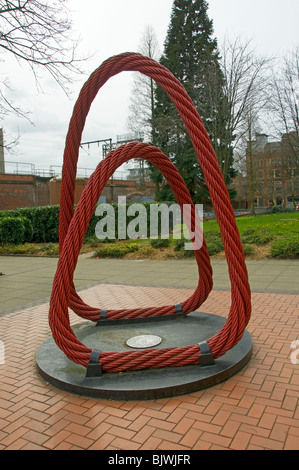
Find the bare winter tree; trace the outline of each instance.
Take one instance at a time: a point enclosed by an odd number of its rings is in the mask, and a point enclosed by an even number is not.
[[[130,113],[128,119],[128,128],[135,132],[140,132],[144,133],[144,139],[148,142],[153,142],[154,103],[154,80],[142,74],[138,73],[134,79],[131,95],[129,109]],[[158,61],[160,54],[158,41],[154,30],[151,25],[147,25],[139,47],[139,52],[145,56]],[[145,181],[145,161],[141,159],[137,162],[139,167],[141,183]]]
[[[69,84],[74,74],[80,72],[81,59],[76,57],[77,41],[71,40],[71,22],[65,0],[0,0],[0,60],[3,64],[13,56],[20,64],[25,63],[30,67],[36,82],[40,87],[39,74],[41,70],[46,70],[62,88],[67,92]],[[0,83],[0,119],[10,113],[29,118],[28,114],[7,98],[7,92],[10,86],[8,77],[4,77]]]
[[[272,122],[276,131],[278,136],[285,134],[295,164],[299,167],[299,45],[295,50],[285,57],[279,72],[273,73],[269,90],[268,109],[272,117]]]
[[[272,123],[278,137],[281,138],[284,156],[286,186],[289,194],[293,200],[293,204],[295,207],[296,196],[298,196],[299,184],[299,45],[297,48],[288,54],[284,59],[277,72],[272,74],[268,104],[269,113],[272,118]]]
[[[150,78],[138,73],[134,79],[129,107],[130,113],[128,120],[128,128],[137,132],[144,132],[146,141],[152,141],[153,120],[154,104],[154,81]],[[158,60],[160,56],[158,40],[152,26],[148,25],[143,35],[139,49],[139,52],[145,56],[155,60]]]
[[[257,181],[256,180],[256,175],[254,165],[254,138],[259,125],[258,121],[259,117],[259,111],[261,110],[249,106],[246,110],[245,114],[246,120],[244,123],[244,127],[246,134],[244,133],[247,142],[246,155],[246,172],[248,191],[249,199],[250,215],[255,215],[255,194]]]
[[[227,124],[226,129],[226,147],[233,149],[236,164],[240,167],[246,168],[247,175],[246,179],[248,187],[247,192],[249,195],[251,213],[254,214],[254,198],[255,178],[252,161],[252,151],[251,144],[254,138],[254,134],[259,128],[259,123],[262,113],[265,108],[267,101],[268,74],[267,73],[271,59],[257,57],[254,50],[251,45],[251,41],[244,41],[238,37],[233,42],[226,38],[222,46],[221,55],[222,59],[221,61],[222,69],[225,79],[225,94],[227,99],[226,106],[227,106],[226,113]],[[240,162],[240,158],[245,160]],[[224,160],[223,165],[227,164]]]
[[[222,60],[221,61],[222,68],[225,79],[225,94],[227,98],[227,110],[226,114],[227,120],[227,142],[231,144],[233,148],[237,148],[242,140],[243,135],[247,133],[248,114],[249,110],[255,110],[264,108],[266,100],[265,90],[268,82],[267,74],[266,73],[271,60],[257,57],[254,50],[251,45],[251,41],[244,41],[238,37],[233,42],[226,38],[223,43],[221,53]]]

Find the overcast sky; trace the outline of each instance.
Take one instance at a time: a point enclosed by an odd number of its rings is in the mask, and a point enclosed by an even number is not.
[[[6,154],[6,162],[16,161],[36,164],[36,168],[48,170],[51,165],[62,165],[64,145],[72,110],[80,90],[90,73],[105,60],[113,55],[128,51],[132,52],[137,51],[143,34],[147,25],[151,25],[156,33],[162,53],[171,14],[173,0],[111,0],[107,2],[103,0],[69,0],[68,4],[72,12],[74,34],[81,37],[81,50],[94,57],[85,64],[88,74],[79,78],[72,87],[72,95],[69,99],[46,75],[42,81],[43,93],[37,91],[33,77],[25,66],[21,68],[15,61],[5,62],[6,69],[1,71],[1,77],[8,76],[14,91],[13,98],[23,109],[31,112],[30,118],[34,122],[34,126],[23,120],[11,117],[0,124],[5,129],[5,134],[20,132],[21,136],[16,155]],[[298,22],[299,14],[299,0],[209,0],[209,16],[214,25],[214,34],[220,45],[225,35],[231,38],[238,36],[252,40],[258,54],[278,57],[282,57],[299,44]],[[133,78],[133,74],[123,73],[112,79],[101,89],[92,106],[85,127],[82,141],[89,141],[110,138],[114,141],[117,135],[127,133],[128,108]],[[94,168],[101,158],[102,147],[91,146],[89,150],[80,151],[79,168]],[[12,167],[7,165],[7,170]]]

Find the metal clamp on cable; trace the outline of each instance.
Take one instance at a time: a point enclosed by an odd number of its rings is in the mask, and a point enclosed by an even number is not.
[[[86,374],[86,378],[96,377],[100,377],[102,374],[102,369],[101,364],[99,361],[100,355],[100,351],[96,350],[92,350],[90,357],[89,363],[87,367]]]
[[[100,312],[100,318],[96,325],[97,326],[99,326],[100,322],[102,322],[106,320],[107,316],[107,310],[101,309]]]
[[[214,365],[215,364],[213,356],[209,347],[206,341],[199,343],[199,348],[200,346],[201,353],[199,356],[199,364],[202,366]]]
[[[180,314],[184,314],[182,307],[182,305],[180,304],[176,304],[175,306],[176,312]]]

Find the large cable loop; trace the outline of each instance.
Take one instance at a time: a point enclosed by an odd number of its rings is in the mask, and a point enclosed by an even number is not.
[[[75,211],[74,206],[75,181],[80,142],[86,118],[92,102],[100,89],[109,78],[123,71],[138,71],[154,79],[167,93],[175,105],[184,122],[191,139],[206,181],[219,225],[226,256],[231,284],[231,305],[227,319],[220,331],[206,342],[214,358],[221,356],[239,342],[250,319],[251,309],[250,289],[244,255],[229,196],[218,162],[209,138],[194,105],[183,87],[170,71],[153,60],[134,53],[125,53],[108,59],[93,73],[83,87],[74,108],[66,140],[61,189],[59,227],[59,239],[60,253],[50,301],[49,321],[55,342],[71,361],[87,367],[92,350],[80,342],[76,337],[70,325],[68,311],[69,307],[81,317],[94,321],[99,321],[99,308],[91,307],[84,303],[75,290],[73,277],[81,246],[97,201],[105,185],[117,167],[132,158],[143,158],[150,161],[159,168],[169,183],[180,206],[190,203],[193,225],[195,216],[194,206],[183,181],[177,170],[167,157],[158,149],[147,144],[134,143],[125,145],[111,152],[97,167],[84,190]],[[198,344],[181,348],[155,349],[144,351],[133,351],[122,353],[101,353],[100,360],[103,371],[115,372],[194,364],[199,362],[200,348]],[[212,288],[212,271],[206,244],[203,237],[202,248],[195,253],[199,276],[198,284],[192,296],[182,303],[183,312],[189,313],[197,308],[205,301]],[[170,315],[176,311],[174,306],[144,309],[108,310],[107,319],[131,318],[160,315]]]

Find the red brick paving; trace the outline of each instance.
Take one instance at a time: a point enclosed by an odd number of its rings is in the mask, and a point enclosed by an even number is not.
[[[0,318],[0,338],[5,344],[5,364],[0,366],[0,449],[13,450],[50,449],[61,450],[83,449],[96,450],[112,449],[123,450],[190,450],[217,449],[252,450],[256,449],[299,450],[299,365],[291,362],[291,342],[299,339],[298,296],[277,294],[252,294],[253,311],[248,330],[253,337],[253,356],[248,365],[237,374],[225,382],[204,390],[184,396],[144,401],[110,401],[73,395],[55,388],[44,381],[36,370],[35,355],[39,347],[50,334],[48,323],[48,304],[37,306],[23,311],[9,314]],[[89,304],[96,305],[100,298],[103,306],[119,308],[130,307],[137,304],[141,306],[174,303],[180,302],[190,295],[190,291],[174,289],[140,288],[124,286],[102,285],[84,291],[81,295]],[[226,316],[230,303],[230,293],[213,291],[201,309],[205,312]],[[72,323],[83,321],[71,313]]]

